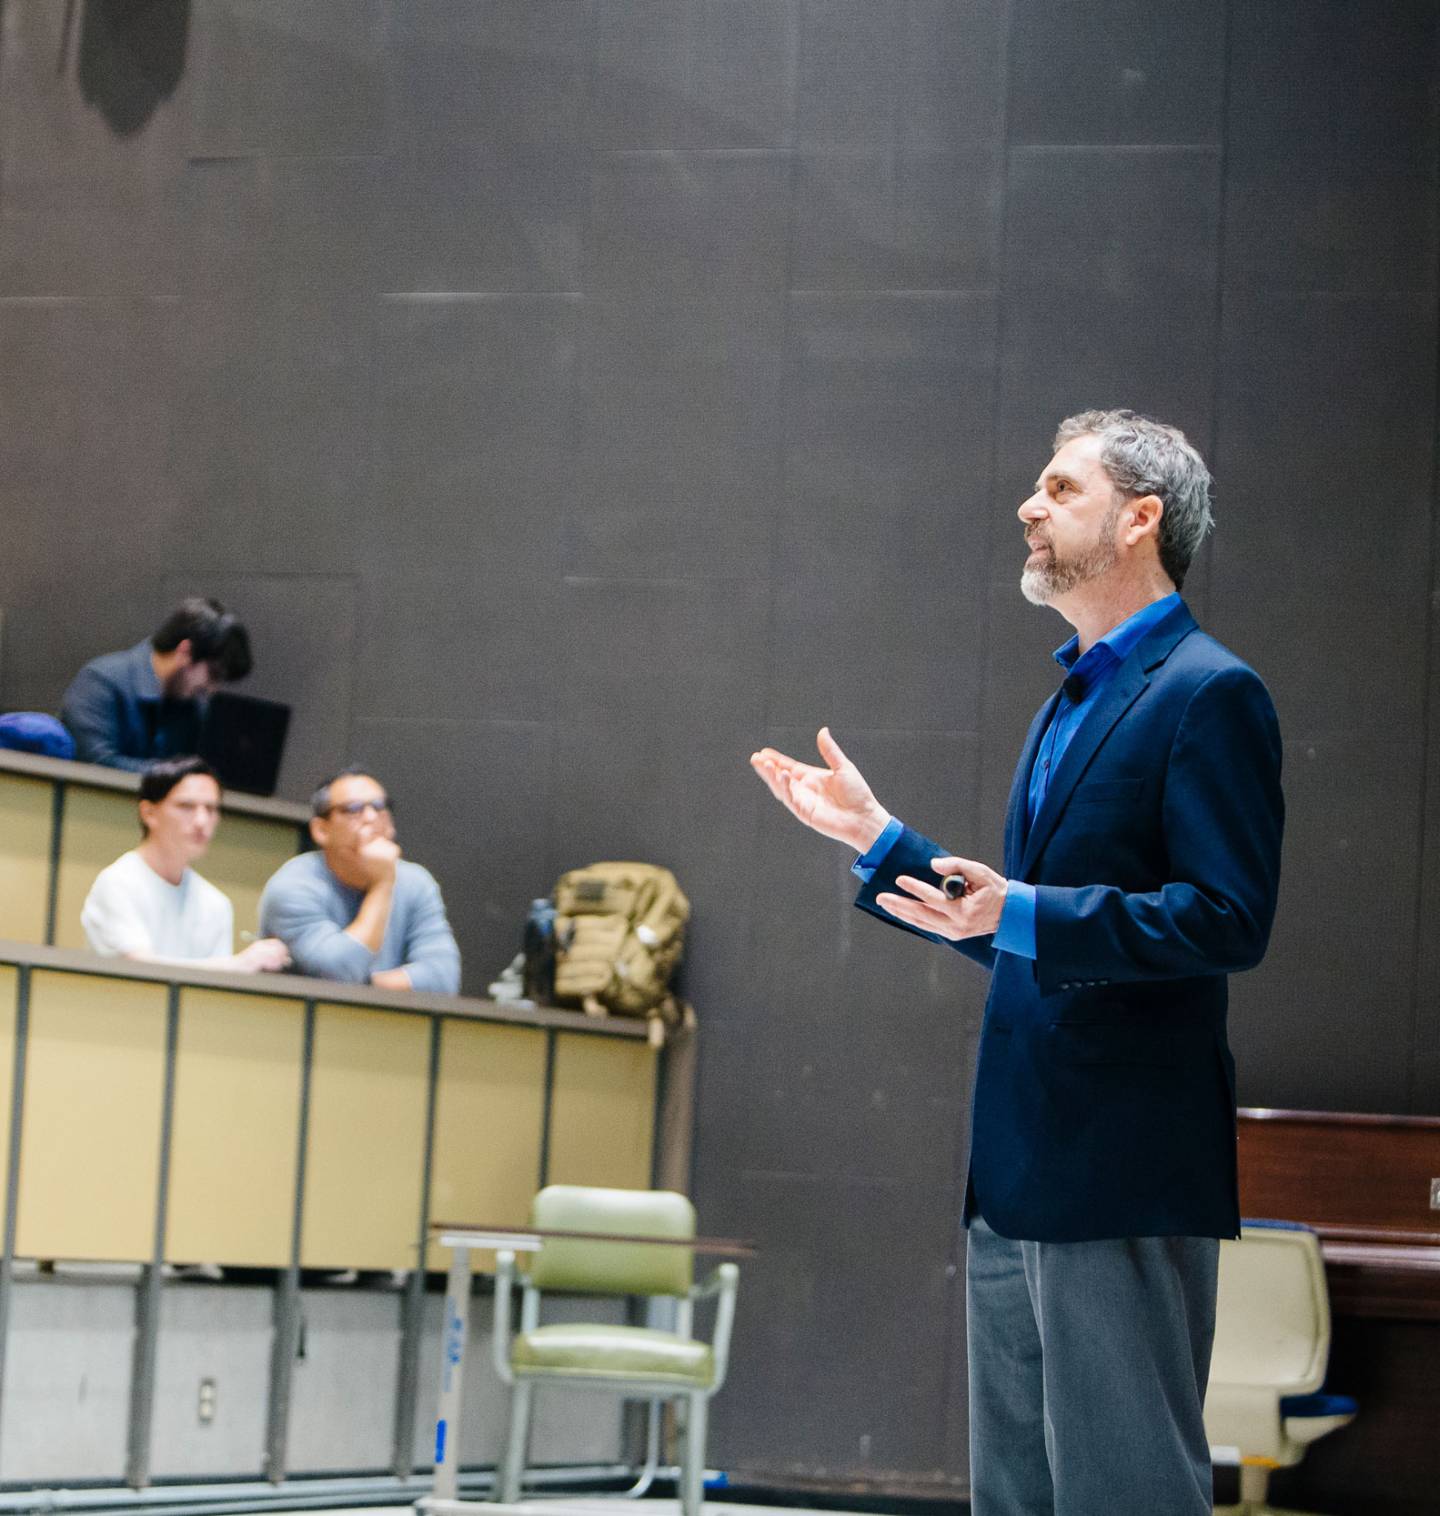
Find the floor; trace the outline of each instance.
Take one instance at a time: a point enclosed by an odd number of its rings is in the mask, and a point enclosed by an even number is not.
[[[633,1500],[578,1495],[571,1497],[527,1498],[521,1506],[475,1502],[496,1516],[561,1516],[626,1516],[679,1516],[679,1502],[674,1499],[653,1499]],[[751,1504],[730,1504],[707,1494],[704,1505],[706,1516],[800,1516],[802,1510],[818,1511],[823,1508],[773,1507]],[[305,1511],[302,1516],[415,1516],[415,1507],[407,1506],[353,1507],[332,1511]]]

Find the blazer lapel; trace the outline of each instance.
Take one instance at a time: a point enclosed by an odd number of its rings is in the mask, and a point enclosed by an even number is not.
[[[1027,877],[1056,827],[1073,790],[1109,733],[1149,683],[1149,672],[1167,658],[1177,643],[1197,626],[1187,607],[1180,605],[1137,644],[1109,680],[1099,698],[1077,729],[1050,781],[1046,796],[1024,845],[1019,877]],[[1024,767],[1028,789],[1029,766]]]
[[[1030,779],[1039,744],[1060,698],[1058,690],[1041,708],[1031,723],[1013,779],[1006,814],[1004,832],[1004,866],[1007,876],[1015,876],[1025,847],[1028,818],[1028,800]]]

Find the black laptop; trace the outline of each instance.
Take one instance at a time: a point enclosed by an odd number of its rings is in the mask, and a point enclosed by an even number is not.
[[[210,697],[200,735],[199,755],[216,770],[225,788],[262,796],[273,795],[276,786],[291,712],[287,704],[220,690]]]

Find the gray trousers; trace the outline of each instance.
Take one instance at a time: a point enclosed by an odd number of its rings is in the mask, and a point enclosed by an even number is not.
[[[1214,1327],[1219,1242],[1200,1238],[1143,1238],[1074,1243],[1017,1242],[1000,1237],[977,1215],[969,1229],[967,1274],[972,1516],[1212,1516],[1211,1466],[1202,1413]]]

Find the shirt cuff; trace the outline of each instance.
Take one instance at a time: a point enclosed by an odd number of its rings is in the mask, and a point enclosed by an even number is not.
[[[851,867],[851,872],[867,884],[904,830],[903,823],[892,816],[869,850],[857,858]]]
[[[1007,891],[1000,919],[992,940],[993,949],[1032,959],[1037,959],[1036,932],[1036,893],[1034,885],[1012,879],[1007,882]]]

